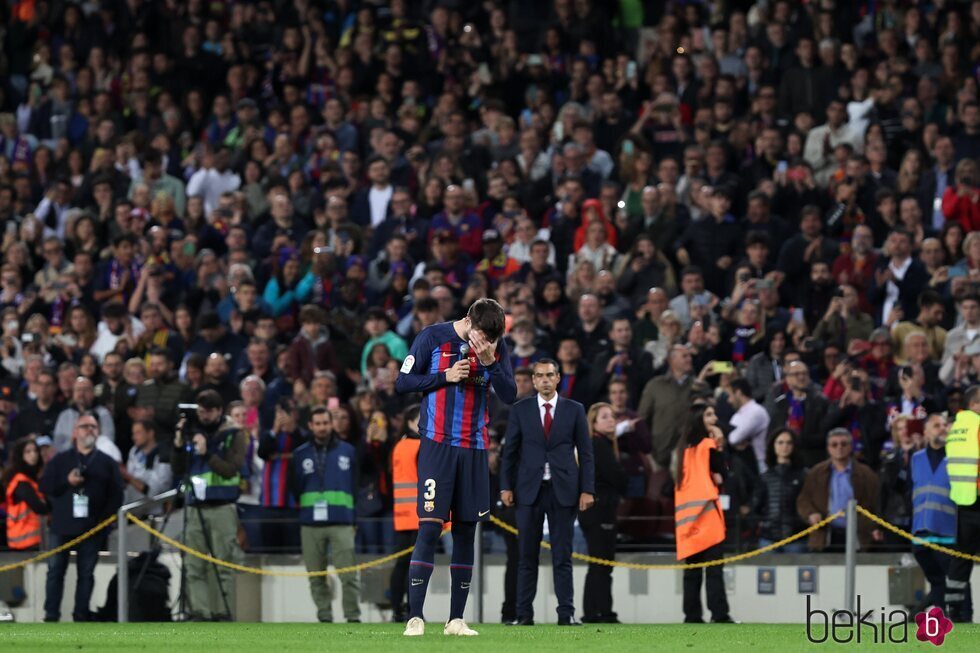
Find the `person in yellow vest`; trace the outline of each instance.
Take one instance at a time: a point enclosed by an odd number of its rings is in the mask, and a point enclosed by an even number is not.
[[[721,451],[724,441],[713,406],[696,403],[691,409],[686,428],[675,450],[674,473],[675,523],[677,558],[687,563],[707,562],[721,557],[726,530],[719,490],[724,481],[725,467]],[[707,603],[714,623],[732,623],[724,585],[722,565],[717,565],[704,568],[685,569],[683,575],[683,607],[686,623],[703,623],[700,594],[702,578],[706,576]]]
[[[32,438],[23,438],[14,444],[12,455],[12,461],[4,472],[0,486],[3,488],[6,500],[6,535],[8,547],[15,550],[25,550],[38,549],[41,543],[42,515],[50,514],[50,508],[38,485],[42,464],[39,448]]]
[[[417,538],[419,525],[417,510],[418,479],[417,462],[421,442],[418,430],[420,409],[419,404],[414,404],[405,410],[406,433],[396,444],[392,452],[392,480],[394,492],[394,510],[395,550],[400,551],[413,546]],[[405,555],[396,560],[390,579],[390,593],[392,609],[392,621],[398,623],[407,622],[407,583],[411,555]]]
[[[976,556],[980,550],[980,503],[978,499],[980,480],[980,385],[973,385],[964,393],[963,402],[967,408],[958,413],[946,439],[946,451],[947,469],[950,485],[949,499],[957,505],[956,549],[963,553]],[[973,561],[954,557],[947,572],[946,593],[950,619],[955,622],[972,622],[972,605],[967,599],[970,588],[969,581],[973,568]]]

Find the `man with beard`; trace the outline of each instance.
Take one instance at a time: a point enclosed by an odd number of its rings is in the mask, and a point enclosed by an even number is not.
[[[803,291],[798,300],[798,305],[803,307],[805,321],[809,329],[813,330],[825,314],[830,303],[837,291],[837,287],[831,274],[830,265],[825,261],[815,261],[811,266],[808,283],[803,286]]]
[[[197,396],[196,419],[191,423],[182,419],[178,423],[175,441],[176,449],[172,462],[174,478],[188,477],[190,489],[187,493],[187,534],[186,543],[192,549],[208,553],[221,560],[234,560],[241,554],[236,537],[239,525],[235,504],[240,494],[240,475],[248,445],[248,435],[223,414],[223,401],[215,390],[203,390]],[[233,580],[231,569],[218,566],[213,572],[210,563],[190,555],[186,560],[187,597],[192,621],[230,621],[232,617],[229,605]],[[211,591],[209,579],[217,577],[218,593]]]
[[[120,353],[111,352],[105,355],[101,368],[104,381],[95,386],[95,399],[98,404],[107,408],[116,427],[117,433],[122,434],[131,433],[132,423],[129,413],[135,406],[137,391],[136,387],[126,382],[123,375],[124,359]]]
[[[150,354],[149,379],[138,388],[135,413],[137,419],[151,420],[156,423],[161,461],[170,462],[173,445],[173,436],[179,417],[178,404],[190,402],[191,396],[190,390],[171,370],[172,364],[167,350],[158,347],[151,350]]]
[[[227,404],[239,397],[239,392],[237,386],[233,385],[229,378],[229,366],[227,361],[224,356],[218,353],[212,353],[207,358],[204,369],[204,382],[201,389],[211,389],[216,391],[221,396],[223,401]]]
[[[133,338],[139,335],[135,326],[128,326],[131,321],[124,306],[120,303],[114,302],[104,306],[102,310],[102,321],[99,326],[99,334],[90,349],[91,353],[101,360],[110,352],[115,350],[119,341],[123,339],[132,340],[127,330],[131,330]],[[143,327],[138,327],[140,332]]]
[[[52,505],[52,517],[49,544],[52,548],[60,546],[86,532],[111,515],[120,507],[123,497],[123,485],[118,465],[107,455],[96,449],[96,442],[99,432],[99,422],[93,413],[84,413],[76,420],[72,434],[74,445],[71,449],[58,454],[47,464],[39,487]],[[103,531],[92,537],[85,539],[74,546],[78,576],[73,613],[74,621],[91,621],[90,600],[94,585],[94,572],[99,550],[104,546],[107,531]],[[59,622],[64,586],[64,578],[70,558],[70,550],[63,550],[49,559],[44,607],[44,622]]]

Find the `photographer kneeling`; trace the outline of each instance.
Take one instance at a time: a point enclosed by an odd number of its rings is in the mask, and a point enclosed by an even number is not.
[[[187,499],[185,518],[187,546],[225,561],[236,561],[242,554],[237,541],[238,520],[235,503],[240,493],[240,471],[243,467],[248,441],[247,435],[223,414],[223,401],[215,390],[203,390],[197,396],[196,412],[182,415],[178,426],[172,463],[174,476],[182,478]],[[187,597],[191,621],[231,621],[230,606],[233,574],[229,568],[214,565],[214,573],[209,576],[209,563],[194,556],[187,556],[185,560]],[[208,585],[212,579],[217,581],[217,591],[213,593]],[[209,598],[220,596],[220,603],[214,604]]]

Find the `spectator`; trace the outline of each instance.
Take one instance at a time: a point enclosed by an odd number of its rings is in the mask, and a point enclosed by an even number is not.
[[[129,503],[164,492],[173,486],[173,478],[170,464],[160,460],[159,449],[156,441],[155,426],[152,421],[142,420],[134,423],[132,429],[132,448],[129,452],[125,467],[122,471],[122,478],[125,484],[125,502]]]
[[[288,397],[281,397],[275,407],[275,417],[271,430],[262,434],[259,441],[257,454],[264,462],[262,480],[262,504],[265,509],[262,527],[262,540],[265,550],[274,552],[293,551],[300,546],[300,539],[296,527],[299,507],[289,489],[289,467],[295,451],[309,438],[298,426],[298,411],[294,401]]]
[[[770,436],[778,430],[788,428],[800,434],[799,452],[805,466],[812,467],[825,458],[826,447],[819,446],[824,433],[823,422],[829,407],[827,401],[820,392],[811,385],[809,371],[802,362],[797,361],[787,363],[785,373],[787,387],[783,393],[776,398],[770,414]]]
[[[619,376],[627,378],[630,386],[630,405],[635,406],[640,400],[641,386],[653,376],[653,364],[651,355],[634,344],[630,319],[624,317],[612,320],[609,332],[609,348],[597,356],[593,367],[591,384],[593,388],[601,388],[606,386],[611,378]]]
[[[873,324],[871,316],[863,312],[860,307],[861,300],[857,288],[851,285],[841,285],[835,292],[823,316],[816,325],[813,334],[814,338],[826,344],[832,344],[843,346],[855,340],[867,340],[873,329]]]
[[[948,186],[942,196],[942,211],[946,220],[958,222],[967,233],[980,229],[980,193],[978,189],[980,173],[974,160],[970,159],[964,159],[957,163],[955,171],[955,185]]]
[[[727,434],[728,442],[736,452],[746,452],[745,459],[750,468],[760,473],[766,471],[766,441],[769,429],[770,419],[764,408],[753,399],[750,385],[746,379],[735,379],[730,384],[729,400],[736,413],[729,420],[732,430]]]
[[[596,403],[589,409],[588,422],[593,442],[593,453],[595,460],[596,503],[591,509],[582,513],[579,519],[587,539],[589,555],[606,560],[615,560],[617,532],[616,528],[617,512],[621,497],[627,491],[627,479],[619,460],[620,456],[617,444],[616,422],[611,405],[604,403]],[[619,623],[617,616],[613,610],[612,587],[612,567],[605,565],[590,564],[585,583],[583,598],[584,623]]]
[[[33,399],[28,401],[27,407],[17,412],[13,419],[8,437],[11,442],[32,435],[50,435],[54,433],[56,423],[62,411],[62,405],[56,402],[56,377],[52,372],[45,370],[37,374],[33,383],[29,383],[28,390],[29,395],[33,395]]]
[[[799,516],[809,524],[814,525],[829,515],[845,509],[848,501],[854,499],[861,505],[878,505],[880,489],[878,475],[868,467],[854,459],[852,453],[852,435],[845,429],[836,428],[827,433],[826,442],[828,458],[813,466],[808,472],[802,489],[797,499],[796,505]],[[811,534],[808,545],[810,551],[841,550],[844,544],[845,517],[838,517],[827,526]],[[873,541],[881,541],[882,535],[869,520],[858,524],[859,547],[866,552],[871,546]]]
[[[179,403],[190,403],[191,396],[189,388],[176,377],[171,370],[172,363],[168,352],[160,347],[150,351],[149,380],[138,387],[136,402],[135,419],[150,419],[156,424],[161,459],[165,462],[170,462],[173,449],[174,436],[179,415],[177,407]]]
[[[755,493],[753,498],[754,512],[760,518],[759,533],[759,546],[764,547],[798,532],[804,528],[804,524],[797,512],[796,505],[807,473],[797,452],[795,433],[788,428],[773,433],[766,446],[766,468],[755,487]],[[801,539],[782,546],[775,551],[786,553],[804,553],[807,545]]]
[[[912,241],[909,233],[901,229],[895,229],[890,232],[886,246],[890,254],[889,258],[879,257],[875,267],[875,277],[869,292],[872,303],[881,306],[881,311],[874,316],[876,324],[894,325],[907,315],[911,316],[916,313],[918,296],[929,281],[929,276],[921,262],[912,258]]]
[[[910,530],[912,497],[910,464],[912,455],[919,449],[922,438],[922,431],[918,432],[915,437],[911,431],[910,420],[904,416],[898,416],[891,424],[891,440],[886,443],[886,449],[883,453],[879,471],[879,476],[881,483],[881,501],[880,514],[890,522],[906,530]],[[886,541],[897,544],[903,544],[892,537],[886,537]]]
[[[72,446],[72,435],[74,431],[74,425],[80,415],[87,413],[94,413],[99,421],[100,429],[100,437],[104,436],[113,443],[115,442],[115,425],[111,413],[103,406],[94,406],[95,395],[92,380],[78,375],[73,385],[70,405],[60,412],[51,435],[54,439],[54,445],[57,451],[61,452],[69,450]]]
[[[655,465],[665,469],[669,466],[670,456],[681,434],[682,422],[688,408],[693,380],[691,373],[691,353],[685,345],[675,345],[668,355],[666,373],[652,379],[644,386],[637,411],[639,418],[650,425],[653,447],[653,458]]]
[[[940,359],[944,350],[947,331],[940,325],[943,321],[945,308],[943,299],[936,291],[926,289],[921,293],[918,300],[919,310],[917,318],[913,321],[902,321],[895,325],[892,331],[893,341],[895,345],[895,361],[900,364],[905,362],[903,343],[907,335],[912,332],[923,333],[927,339],[930,357],[934,359]]]
[[[72,435],[74,445],[72,449],[58,453],[48,463],[41,478],[40,488],[52,505],[52,518],[49,539],[50,546],[57,547],[86,532],[116,512],[123,500],[123,486],[118,465],[110,458],[95,448],[100,426],[95,415],[88,413],[79,416],[75,423]],[[74,621],[92,621],[90,602],[94,584],[94,572],[99,552],[105,543],[106,532],[102,531],[71,548],[76,552],[77,579],[73,617]],[[44,606],[44,621],[55,622],[60,621],[64,579],[71,553],[67,550],[54,555],[49,561]]]

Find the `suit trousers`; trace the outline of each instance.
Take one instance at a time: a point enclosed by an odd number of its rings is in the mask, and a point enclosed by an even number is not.
[[[573,527],[577,506],[560,506],[550,482],[543,482],[535,502],[531,505],[517,505],[517,524],[519,531],[519,549],[520,555],[517,598],[517,618],[533,618],[533,602],[536,593],[540,552],[544,517],[548,519],[552,557],[554,590],[558,601],[557,611],[559,618],[570,618],[574,616],[572,558]]]
[[[706,577],[706,583],[707,605],[712,614],[712,621],[724,621],[730,618],[728,605],[723,576],[723,568],[720,564],[703,568],[687,569],[683,570],[683,608],[686,623],[699,623],[703,621],[701,595],[702,577]],[[722,557],[722,545],[718,544],[685,559],[685,563],[700,563],[718,559]]]

